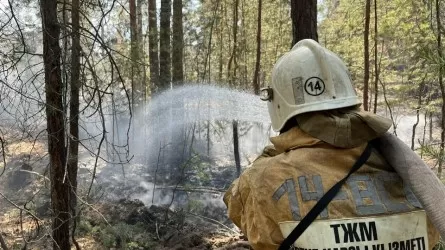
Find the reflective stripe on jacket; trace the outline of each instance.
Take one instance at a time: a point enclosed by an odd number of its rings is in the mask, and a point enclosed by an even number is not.
[[[224,197],[230,219],[238,226],[247,237],[253,248],[262,250],[277,249],[284,238],[279,226],[283,222],[301,220],[327,190],[344,177],[364,150],[366,144],[353,148],[346,149],[335,147],[311,136],[296,127],[278,136],[271,138],[274,147],[266,147],[264,151],[240,177],[232,183]],[[320,215],[315,222],[329,221],[340,219],[360,219],[388,217],[405,214],[415,211],[422,211],[421,206],[409,188],[403,185],[402,181],[378,153],[374,151],[368,161],[356,173],[351,176],[336,197]],[[407,249],[414,250],[424,250],[420,247],[422,240],[415,238],[411,239],[407,236],[406,242],[384,243],[376,249],[385,250]],[[352,232],[350,238],[337,227],[331,225],[331,230],[337,239],[332,240],[358,241],[363,240],[362,235],[371,235],[369,240],[374,240],[373,244],[378,243],[377,236],[373,239],[368,227],[360,232]],[[431,249],[437,243],[439,235],[429,222],[425,222],[424,230],[428,235],[425,240],[429,244],[424,248]],[[396,216],[392,222],[394,229],[389,226],[384,232],[391,230],[397,233],[397,218],[404,218]],[[358,230],[362,227],[350,223],[351,230]],[[370,244],[368,248],[355,248],[355,250],[374,250]],[[329,236],[320,234],[320,239]],[[408,249],[404,244],[411,244]],[[334,244],[331,249],[336,249]],[[380,239],[385,238],[381,235]]]

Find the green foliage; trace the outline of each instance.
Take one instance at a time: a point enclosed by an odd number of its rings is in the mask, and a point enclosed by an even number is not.
[[[98,232],[99,237],[105,246],[110,247],[119,247],[123,249],[152,249],[156,245],[151,234],[145,230],[144,226],[140,224],[130,225],[121,222],[111,227],[107,227]]]
[[[15,250],[19,250],[23,249],[23,247],[21,243],[19,242],[14,242],[12,246],[12,249]]]
[[[117,247],[121,249],[151,249],[157,244],[154,238],[144,225],[139,223],[134,225],[130,225],[122,222],[112,225],[108,225],[104,223],[99,224],[94,226],[88,220],[84,218],[80,222],[78,226],[77,235],[91,235],[100,241],[102,245],[108,248],[115,248]]]
[[[387,85],[387,89],[390,93],[391,99],[402,99],[407,106],[412,102],[412,107],[417,106],[418,87],[423,83],[436,83],[437,67],[433,66],[438,62],[427,58],[434,56],[435,42],[435,36],[430,24],[430,12],[427,5],[420,1],[401,0],[393,1],[377,1],[378,29],[377,35],[371,27],[371,42],[370,50],[371,58],[371,82],[374,82],[374,52],[377,48],[378,56],[379,76],[383,84]],[[358,88],[361,89],[364,70],[363,47],[364,11],[364,1],[340,1],[328,0],[323,3],[323,10],[325,10],[326,16],[319,25],[320,39],[328,48],[339,54],[347,63]],[[374,27],[374,13],[371,13],[371,26]],[[378,43],[377,47],[373,46],[374,38],[377,38]]]
[[[96,233],[99,239],[105,247],[112,248],[110,247],[115,247],[116,243],[116,238],[114,234],[113,235],[113,231],[108,228],[104,228],[106,229],[98,230]]]
[[[204,204],[200,201],[195,199],[192,199],[188,202],[186,210],[191,212],[194,213],[199,213],[204,208]]]
[[[227,76],[227,65],[233,49],[233,1],[205,1],[194,8],[188,10],[185,16],[185,65],[186,77],[188,81],[207,81],[223,83],[228,81]],[[277,58],[290,48],[291,42],[291,20],[289,16],[289,3],[285,1],[274,1],[268,0],[263,2],[262,27],[262,43],[261,64],[264,75],[263,79],[267,79]],[[257,14],[257,1],[240,0],[239,12],[237,52],[235,56],[237,64],[237,75],[236,79],[237,87],[245,89],[251,89],[250,84],[253,75],[256,51]]]
[[[76,232],[81,235],[87,234],[91,232],[93,232],[93,227],[89,221],[82,219],[79,223],[78,228]]]
[[[424,145],[420,147],[420,153],[425,156],[428,157],[439,160],[438,159],[440,158],[440,150],[439,145]]]
[[[209,184],[211,180],[211,175],[209,171],[210,167],[210,163],[208,162],[206,162],[198,155],[195,159],[193,163],[191,169],[197,174],[195,174],[200,182],[200,184],[204,186]]]

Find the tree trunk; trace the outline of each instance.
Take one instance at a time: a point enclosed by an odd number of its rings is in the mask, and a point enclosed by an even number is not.
[[[8,250],[9,248],[7,246],[5,241],[4,240],[2,234],[3,234],[0,230],[0,247],[4,250]]]
[[[142,11],[143,0],[137,0],[136,7],[136,19],[137,17],[136,24],[136,38],[137,44],[138,54],[141,59],[142,56],[143,48],[142,44],[143,42],[142,27],[142,18],[143,20]]]
[[[46,109],[48,141],[48,147],[50,168],[51,188],[51,199],[53,212],[52,235],[54,241],[53,246],[54,249],[70,249],[69,234],[69,200],[70,188],[68,181],[64,181],[65,173],[66,153],[65,144],[65,128],[62,95],[61,64],[60,66],[61,52],[59,43],[60,29],[57,17],[57,1],[53,0],[41,0],[41,9],[43,33],[43,57],[45,76]]]
[[[247,65],[249,64],[248,62],[248,58],[247,54],[248,50],[247,45],[247,40],[246,27],[247,29],[246,21],[245,0],[241,0],[241,10],[240,21],[239,23],[241,24],[239,29],[240,31],[240,47],[239,45],[238,50],[239,58],[243,59],[241,60],[240,60],[242,67],[239,72],[238,82],[239,86],[243,89],[247,89],[251,87],[247,84],[248,70]],[[238,67],[239,69],[238,64],[235,60],[235,71]]]
[[[236,65],[237,43],[238,23],[238,12],[239,0],[234,0],[233,13],[233,21],[232,25],[233,33],[233,42],[232,51],[231,55],[229,59],[227,71],[228,75],[229,85],[234,86],[235,84],[236,74],[236,70],[237,66]],[[232,62],[234,63],[233,72],[232,71]]]
[[[145,60],[144,51],[144,45],[143,47],[144,41],[142,31],[142,25],[143,27],[142,18],[142,7],[144,0],[137,0],[136,12],[137,16],[137,46],[136,46],[138,53],[137,60],[138,58],[137,65],[137,70],[138,82],[136,83],[137,91],[138,94],[141,102],[144,102],[146,98],[146,72],[144,60]]]
[[[68,86],[69,80],[70,82],[69,75],[69,60],[68,58],[70,54],[68,51],[70,48],[70,37],[68,27],[70,21],[69,18],[69,14],[68,5],[71,5],[70,0],[63,0],[62,8],[61,13],[62,23],[60,24],[61,30],[61,40],[59,44],[61,45],[61,73],[62,81],[64,85],[62,88],[64,93],[62,99],[64,103],[63,104],[65,107],[67,104]]]
[[[438,76],[441,93],[442,101],[441,114],[441,137],[439,157],[438,166],[438,177],[441,178],[443,161],[444,150],[445,138],[445,90],[443,82],[443,67],[441,62],[439,66],[439,74]],[[437,50],[440,61],[444,60],[443,59],[442,46],[441,35],[441,31],[440,8],[440,1],[436,0],[436,9],[437,33]]]
[[[136,98],[136,94],[135,92],[136,88],[135,83],[136,82],[135,75],[136,67],[137,55],[137,51],[136,47],[137,43],[137,36],[136,38],[137,32],[136,11],[136,5],[135,0],[129,0],[130,22],[130,38],[131,42],[130,46],[131,70],[131,76],[132,98],[132,104],[134,104]]]
[[[416,121],[413,125],[411,141],[411,150],[415,151],[415,143],[416,129],[420,121],[420,111],[422,104],[422,96],[424,92],[425,81],[426,75],[419,86],[418,95],[418,104],[416,110]]]
[[[72,41],[71,64],[71,74],[70,97],[70,106],[69,123],[70,131],[68,161],[68,171],[69,183],[71,187],[70,200],[71,221],[73,224],[73,228],[71,237],[78,250],[79,246],[75,240],[76,220],[77,192],[78,153],[79,141],[79,101],[80,79],[80,53],[81,49],[80,44],[80,35],[79,31],[80,25],[79,14],[80,8],[80,4],[79,0],[72,0],[72,10],[71,14],[72,24]]]
[[[242,38],[241,41],[242,48],[238,54],[242,54],[242,61],[241,63],[242,67],[239,73],[240,77],[237,79],[240,79],[240,86],[244,89],[248,89],[252,86],[248,83],[248,74],[249,68],[248,70],[248,65],[250,65],[249,60],[249,50],[247,44],[248,37],[247,33],[246,16],[246,11],[245,7],[246,3],[246,0],[242,0],[241,3],[241,30],[240,28]],[[234,65],[237,67],[237,64]]]
[[[148,25],[149,33],[148,31],[149,47],[149,52],[150,74],[150,89],[152,95],[156,93],[159,86],[159,65],[158,42],[158,38],[157,19],[156,0],[148,0]]]
[[[372,0],[366,0],[365,13],[365,17],[364,38],[364,78],[363,99],[363,107],[365,111],[369,110],[368,104],[369,105],[369,73],[369,37],[370,15],[370,1]]]
[[[207,156],[210,156],[210,140],[211,142],[210,133],[210,120],[207,120],[206,127],[207,132],[206,130],[207,139],[206,137],[207,141]]]
[[[183,67],[183,50],[184,46],[183,37],[183,16],[182,9],[183,5],[182,0],[173,0],[173,23],[172,32],[173,30],[172,39],[172,79],[173,85],[182,85],[184,80]]]
[[[223,28],[221,28],[220,36],[219,51],[218,69],[218,82],[222,82],[223,72],[223,48],[224,44],[222,43],[223,39],[223,34],[222,32]]]
[[[239,147],[238,128],[238,121],[234,120],[232,122],[233,136],[234,154],[236,168],[237,172],[237,176],[239,177],[241,173],[240,156],[239,151]]]
[[[426,128],[428,124],[427,121],[427,112],[425,112],[424,117],[424,121],[423,132],[421,146],[420,155],[421,159],[423,159],[423,155],[425,150],[424,149],[426,137]]]
[[[171,68],[170,37],[171,29],[170,25],[171,11],[171,0],[161,0],[160,25],[160,82],[159,86],[160,86],[159,90],[162,91],[170,88],[171,78]]]
[[[392,109],[387,97],[385,84],[381,81],[380,81],[382,88],[382,92],[387,109],[388,108],[391,120],[393,125],[394,135],[397,136],[397,124],[394,116],[393,113]]]
[[[258,5],[257,30],[257,34],[256,38],[257,42],[256,59],[253,83],[254,94],[258,95],[259,93],[260,88],[259,75],[260,70],[261,50],[261,22],[262,4],[262,0],[258,0]]]
[[[223,51],[224,42],[223,44],[224,38],[223,34],[224,30],[224,27],[223,20],[221,20],[219,30],[219,51],[218,70],[218,82],[222,82],[223,72]],[[223,10],[225,10],[226,6],[226,2],[225,0],[223,1],[224,5],[221,5],[221,12],[224,12]],[[220,14],[223,15],[222,13]]]
[[[202,81],[206,81],[207,69],[207,64],[208,66],[208,77],[207,82],[210,82],[211,80],[211,60],[212,48],[212,44],[214,25],[217,18],[217,13],[219,8],[220,2],[221,1],[217,1],[213,12],[213,16],[210,27],[209,38],[207,52],[205,57],[204,68],[204,73],[202,79]]]
[[[274,39],[275,41],[274,46],[274,51],[273,55],[275,55],[273,60],[277,62],[277,58],[280,53],[279,51],[280,51],[281,44],[283,44],[283,25],[284,22],[280,21],[281,22],[277,22],[278,27],[275,26],[273,27],[276,32],[278,39]],[[285,5],[283,4],[281,4],[280,9],[280,13],[286,12],[285,11]]]
[[[433,140],[432,131],[433,133],[433,113],[431,112],[429,112],[429,136],[428,138],[430,142]]]
[[[317,23],[317,0],[291,0],[291,9],[292,27],[292,31],[293,37],[292,46],[301,40],[306,39],[312,39],[318,42]]]
[[[374,100],[373,113],[377,113],[378,93],[378,83],[379,77],[378,56],[378,19],[377,4],[377,0],[374,0],[374,68],[375,72],[374,91]]]

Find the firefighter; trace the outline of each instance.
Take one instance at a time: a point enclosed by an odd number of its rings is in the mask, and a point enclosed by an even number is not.
[[[240,228],[254,249],[278,249],[284,240],[293,240],[289,235],[303,228],[294,244],[297,249],[366,250],[432,249],[438,241],[438,233],[431,224],[421,205],[410,189],[372,145],[371,141],[389,131],[391,120],[360,110],[360,101],[356,94],[348,69],[337,55],[310,39],[299,42],[277,61],[272,72],[271,86],[262,90],[261,99],[267,101],[273,129],[280,135],[270,138],[273,145],[265,148],[262,154],[230,186],[224,197],[230,219]]]

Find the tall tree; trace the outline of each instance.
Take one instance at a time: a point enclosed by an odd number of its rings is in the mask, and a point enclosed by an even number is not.
[[[369,97],[369,38],[370,16],[370,4],[371,0],[366,0],[365,9],[365,17],[364,38],[364,78],[363,99],[363,107],[365,111],[369,110],[368,104],[369,105],[368,101]]]
[[[377,0],[374,0],[374,74],[375,78],[374,85],[374,98],[373,113],[377,113],[378,93],[379,70],[378,59],[378,14],[377,9],[378,11],[377,4]]]
[[[80,42],[80,20],[79,16],[80,8],[80,0],[72,0],[71,4],[72,4],[71,16],[72,22],[72,30],[71,37],[72,41],[71,62],[71,73],[70,96],[69,130],[70,132],[68,152],[68,173],[69,183],[71,187],[70,200],[70,212],[72,218],[73,228],[71,236],[74,244],[76,245],[77,249],[80,249],[75,239],[76,221],[77,191],[78,154],[79,142],[79,101],[80,79],[80,53],[81,49]]]
[[[69,203],[70,187],[68,183],[65,179],[65,165],[66,161],[65,140],[65,135],[64,110],[62,97],[63,93],[62,89],[63,85],[61,75],[61,67],[60,63],[61,57],[61,49],[59,44],[60,26],[57,16],[57,0],[41,0],[40,4],[42,17],[43,37],[43,57],[45,77],[46,107],[48,142],[48,149],[50,164],[51,188],[51,197],[52,209],[54,214],[52,226],[53,230],[53,249],[70,249],[69,234]]]
[[[170,51],[171,47],[170,39],[171,29],[170,25],[171,11],[171,0],[161,0],[160,21],[160,82],[159,86],[160,91],[166,90],[166,89],[170,88],[171,78],[171,55]]]
[[[131,72],[131,78],[132,100],[132,105],[134,105],[137,101],[138,97],[137,88],[138,81],[139,81],[137,72],[138,64],[138,45],[137,30],[138,32],[137,25],[136,2],[136,0],[129,0],[130,22],[130,39],[131,45],[130,43]]]
[[[438,177],[441,178],[443,163],[443,159],[445,143],[445,88],[443,82],[443,60],[442,43],[442,39],[441,35],[442,31],[441,29],[442,25],[440,17],[441,14],[440,9],[440,0],[435,1],[436,12],[437,34],[437,51],[439,58],[439,73],[438,77],[442,100],[441,113],[441,135],[440,148],[438,168]]]
[[[184,46],[183,37],[183,16],[182,9],[183,7],[182,0],[173,0],[173,21],[172,30],[173,34],[172,35],[172,81],[174,85],[183,84],[184,79],[183,66],[183,50]]]
[[[211,76],[211,64],[212,46],[213,33],[215,25],[216,20],[217,22],[217,17],[219,6],[221,1],[216,1],[213,12],[212,20],[210,24],[209,39],[207,47],[207,51],[204,62],[204,72],[202,80],[210,82]],[[208,67],[208,76],[206,76],[207,72],[207,65]]]
[[[240,176],[241,172],[241,167],[239,149],[239,143],[238,126],[238,122],[237,120],[233,120],[232,122],[233,140],[235,164],[237,172],[237,176]]]
[[[225,25],[223,25],[223,21],[225,20],[220,20],[219,31],[219,48],[218,67],[218,82],[221,82],[223,78],[223,59],[224,49],[223,51],[224,43],[224,35],[223,35],[225,30],[224,29]],[[225,14],[227,3],[226,5],[226,0],[224,0],[223,3],[222,5],[221,3],[221,15]],[[222,16],[225,17],[226,15]]]
[[[239,0],[234,0],[233,11],[233,21],[232,25],[233,33],[233,40],[232,51],[229,60],[227,68],[227,72],[229,83],[232,87],[235,83],[237,66],[237,47],[238,21],[238,17],[239,13],[238,10],[239,4]],[[233,69],[233,73],[232,70],[232,63],[234,64]]]
[[[145,101],[147,88],[146,85],[146,69],[144,61],[145,59],[144,52],[144,48],[143,43],[144,45],[142,29],[143,23],[142,7],[144,3],[144,0],[137,0],[136,10],[137,20],[137,35],[136,39],[137,45],[136,43],[137,55],[137,74],[138,80],[136,84],[136,88],[138,95],[140,101]]]
[[[139,49],[138,53],[140,53],[142,52],[141,48],[143,47],[141,46],[143,41],[142,36],[142,15],[143,17],[142,12],[143,1],[145,0],[137,0],[136,7],[136,34],[137,48]]]
[[[156,91],[156,90],[159,85],[159,52],[158,37],[156,0],[148,0],[148,28],[149,50],[150,76],[150,88],[152,96]]]
[[[240,67],[238,80],[239,84],[239,86],[243,88],[243,89],[252,87],[246,83],[248,83],[248,60],[249,62],[248,53],[247,38],[248,34],[246,18],[247,14],[246,13],[246,0],[241,0],[241,5],[240,28],[240,37],[239,52],[238,52],[240,59],[239,63]]]
[[[257,33],[256,40],[257,44],[256,55],[256,59],[254,75],[253,84],[254,93],[257,95],[259,94],[260,85],[259,78],[260,69],[261,51],[261,24],[262,4],[262,0],[258,0],[258,4],[257,25]]]
[[[312,39],[318,42],[317,23],[317,0],[291,0],[291,7],[292,29],[293,38],[292,42],[292,46],[302,39]]]

